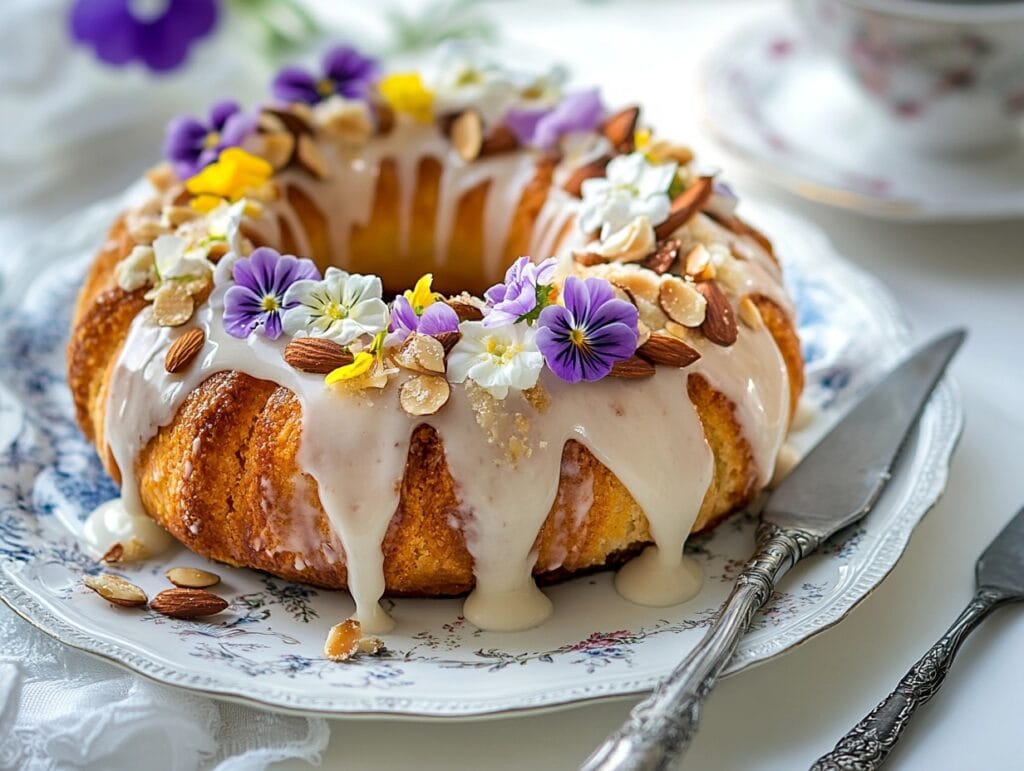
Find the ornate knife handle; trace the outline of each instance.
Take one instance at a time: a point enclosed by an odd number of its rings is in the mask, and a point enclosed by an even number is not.
[[[868,771],[881,767],[908,724],[916,709],[931,699],[940,688],[963,641],[991,611],[1014,598],[999,590],[982,588],[978,591],[971,602],[942,637],[907,673],[892,692],[838,742],[833,750],[820,758],[811,766],[811,771]]]
[[[753,616],[771,596],[776,582],[790,567],[817,547],[818,540],[804,531],[779,528],[762,524],[758,532],[758,549],[742,570],[733,589],[704,638],[690,654],[655,690],[651,696],[636,706],[625,723],[583,763],[582,771],[651,771],[667,769],[684,753],[696,731],[701,706],[722,670],[732,657],[740,639],[749,627]]]

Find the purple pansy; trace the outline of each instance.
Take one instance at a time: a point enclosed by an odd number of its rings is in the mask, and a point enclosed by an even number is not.
[[[238,146],[255,130],[257,123],[255,115],[244,112],[239,104],[232,100],[221,100],[211,107],[207,124],[192,116],[178,116],[169,123],[164,141],[164,156],[172,163],[179,178],[186,180],[217,159],[223,149]]]
[[[314,105],[335,94],[350,99],[365,98],[371,85],[380,71],[379,64],[375,59],[365,56],[351,46],[341,45],[328,51],[322,61],[323,74],[319,77],[300,67],[292,66],[282,69],[273,81],[272,90],[275,97],[285,102],[302,102]]]
[[[140,12],[131,0],[77,0],[71,10],[69,20],[71,33],[74,40],[92,47],[99,59],[110,64],[121,66],[137,60],[154,72],[165,72],[176,68],[184,62],[192,44],[214,31],[218,18],[218,7],[215,0],[167,0],[160,12],[147,14]]]
[[[601,121],[605,112],[598,89],[591,89],[567,94],[560,102],[552,107],[539,110],[529,110],[513,109],[506,114],[504,121],[522,144],[545,150],[553,149],[561,137],[570,132],[593,130]]]
[[[538,265],[533,263],[529,257],[524,256],[517,259],[507,271],[504,282],[493,286],[485,292],[484,297],[490,309],[483,321],[485,327],[496,327],[514,323],[520,320],[535,318],[546,303],[557,264],[555,258],[549,258]]]
[[[234,337],[244,338],[254,331],[260,331],[266,338],[277,339],[282,333],[281,312],[297,303],[285,304],[284,295],[288,288],[297,281],[306,279],[320,280],[321,276],[314,263],[308,259],[280,254],[267,246],[255,249],[248,258],[239,259],[232,267],[233,284],[224,295],[224,325],[227,332]]]
[[[562,289],[563,305],[551,305],[540,313],[536,342],[549,368],[561,379],[572,383],[598,380],[608,375],[614,363],[630,358],[636,350],[638,341],[638,311],[631,303],[616,298],[612,287],[606,280],[598,278],[581,279],[569,275]]]
[[[435,302],[422,311],[422,315],[417,315],[409,300],[404,295],[397,295],[392,305],[387,344],[392,345],[400,343],[414,333],[434,336],[448,332],[457,332],[459,327],[459,318],[455,311],[444,302]]]

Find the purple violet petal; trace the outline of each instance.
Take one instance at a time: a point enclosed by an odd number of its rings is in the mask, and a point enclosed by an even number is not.
[[[320,96],[317,90],[317,84],[314,76],[302,68],[292,66],[283,68],[276,76],[272,84],[272,92],[275,98],[287,103],[302,102],[309,104],[317,104],[320,100]]]
[[[459,321],[458,315],[450,306],[443,302],[436,302],[426,308],[419,320],[418,330],[420,334],[431,335],[438,335],[444,333],[458,331]]]
[[[209,113],[210,125],[211,129],[219,132],[223,131],[226,123],[231,117],[241,112],[241,107],[237,101],[230,99],[223,99],[214,103],[210,108]]]

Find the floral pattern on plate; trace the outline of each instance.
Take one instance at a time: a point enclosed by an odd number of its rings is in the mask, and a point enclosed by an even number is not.
[[[59,226],[31,248],[34,264],[51,263],[24,287],[21,304],[0,316],[0,590],[5,601],[31,622],[70,645],[102,655],[161,681],[294,711],[457,717],[550,706],[649,689],[697,642],[753,545],[756,517],[739,513],[712,532],[692,539],[686,549],[705,568],[705,587],[693,601],[671,608],[644,608],[619,598],[607,572],[578,578],[546,589],[555,604],[555,615],[539,628],[516,634],[486,633],[461,618],[459,600],[385,600],[399,624],[382,654],[337,664],[319,657],[327,629],[353,612],[349,595],[295,584],[260,573],[210,563],[180,547],[146,563],[115,568],[151,595],[167,587],[163,572],[173,565],[190,565],[216,571],[223,579],[216,591],[231,603],[226,611],[204,622],[174,620],[148,611],[113,608],[80,584],[83,576],[101,570],[75,536],[89,510],[118,492],[75,424],[64,374],[66,331],[78,284],[105,227],[123,203],[110,201]],[[860,525],[842,534],[791,573],[755,622],[728,671],[735,671],[779,653],[836,622],[885,576],[901,553],[915,524],[940,494],[962,417],[954,388],[947,383],[939,389],[878,508]],[[791,439],[801,451],[812,445],[865,385],[897,358],[908,342],[905,325],[882,287],[835,256],[817,230],[776,210],[753,207],[748,214],[776,238],[801,315],[800,330],[807,361],[809,420]]]

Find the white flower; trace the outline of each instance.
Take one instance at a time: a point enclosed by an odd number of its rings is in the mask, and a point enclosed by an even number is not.
[[[633,219],[630,223],[608,235],[603,241],[587,247],[589,251],[608,259],[623,262],[635,262],[643,259],[654,251],[656,244],[656,238],[652,224],[646,216],[640,216]]]
[[[583,203],[579,217],[579,226],[586,234],[600,229],[600,236],[603,241],[611,234],[625,227],[638,216],[645,216],[654,227],[667,219],[672,204],[667,193],[677,171],[677,163],[653,165],[649,163],[641,152],[616,157],[607,165],[605,177],[586,179],[581,188]]]
[[[233,204],[224,202],[207,214],[207,232],[209,237],[215,240],[223,240],[227,242],[232,252],[239,254],[241,245],[241,222],[246,213],[248,202],[244,198]]]
[[[461,383],[468,379],[473,381],[490,393],[494,398],[503,399],[508,395],[509,389],[525,390],[535,386],[545,360],[535,344],[536,330],[524,324],[516,324],[493,328],[484,327],[482,322],[465,322],[460,325],[462,337],[448,355],[447,364],[447,376],[450,382]]]
[[[382,285],[379,277],[354,274],[332,267],[327,269],[323,281],[301,280],[291,285],[284,295],[284,306],[297,305],[285,311],[282,320],[284,330],[291,335],[301,334],[331,339],[342,345],[347,345],[363,335],[373,335],[387,328],[389,317],[387,305],[382,301]]]
[[[150,246],[136,245],[129,254],[115,266],[115,276],[118,286],[125,291],[130,292],[154,282],[156,278],[154,259],[154,251]]]
[[[191,247],[185,238],[175,235],[162,235],[155,240],[152,245],[157,273],[160,280],[203,277],[212,271],[214,266],[206,257],[207,251],[201,247]]]

